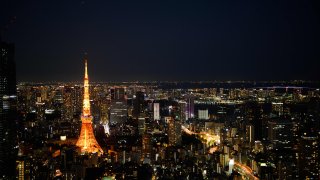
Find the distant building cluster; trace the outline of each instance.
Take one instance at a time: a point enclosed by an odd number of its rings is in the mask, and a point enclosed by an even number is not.
[[[143,179],[253,179],[319,179],[320,99],[319,85],[305,87],[305,82],[286,82],[285,86],[278,82],[265,82],[260,84],[244,82],[228,82],[224,83],[156,82],[90,83],[86,74],[84,83],[18,83],[16,86],[13,56],[14,47],[9,44],[1,43],[0,70],[0,173],[0,179]]]
[[[239,177],[269,179],[302,179],[306,178],[315,179],[319,178],[319,139],[320,91],[316,88],[292,88],[288,87],[262,88],[229,88],[221,87],[180,89],[162,88],[158,85],[138,83],[95,83],[90,85],[90,102],[93,119],[92,124],[95,136],[104,153],[96,158],[94,154],[79,155],[73,142],[79,137],[81,123],[81,110],[83,98],[83,85],[74,83],[37,84],[27,83],[20,83],[17,87],[18,103],[19,147],[22,154],[17,162],[24,166],[25,176],[35,177],[55,178],[57,168],[62,176],[76,177],[80,178],[92,176],[99,178],[106,177],[138,179],[142,176],[165,178],[173,177],[178,178],[201,178],[205,179],[216,178]],[[41,156],[37,157],[35,153],[40,152]],[[77,170],[84,167],[83,171]],[[61,137],[67,138],[61,141]],[[150,174],[140,173],[144,171]]]

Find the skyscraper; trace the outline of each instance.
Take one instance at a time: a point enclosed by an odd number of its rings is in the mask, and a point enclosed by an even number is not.
[[[82,123],[80,135],[78,140],[76,144],[81,150],[81,153],[103,153],[102,149],[96,140],[94,134],[92,126],[92,121],[93,117],[91,114],[90,106],[89,93],[89,80],[87,70],[87,60],[85,60],[85,68],[84,87],[84,91],[83,106],[81,118]]]
[[[187,119],[187,110],[186,112],[187,107],[187,103],[184,101],[180,101],[178,102],[179,104],[180,114],[180,118],[183,124],[184,122],[185,124],[185,122]]]
[[[319,179],[320,175],[319,149],[320,143],[320,133],[319,129],[320,125],[319,120],[319,115],[317,111],[319,112],[319,100],[318,102],[314,101],[309,105],[313,107],[309,107],[310,113],[303,121],[303,125],[301,129],[301,135],[299,139],[299,158],[298,162],[299,170],[299,178],[302,179]]]
[[[134,110],[133,108],[133,117],[136,118],[137,118],[141,115],[139,114],[144,112],[144,93],[140,91],[139,91],[137,92],[136,93],[136,98],[134,99],[133,106]]]
[[[181,143],[181,121],[179,120],[177,120],[172,117],[166,117],[166,120],[168,124],[168,135],[169,145],[171,146],[180,145]]]
[[[311,179],[313,178],[315,179],[319,178],[320,174],[319,157],[319,137],[310,133],[304,133],[301,137],[300,142],[299,161],[299,165],[300,177],[304,179],[308,177]]]
[[[154,103],[154,120],[160,120],[160,108],[159,105],[160,107],[159,103]]]
[[[245,137],[246,143],[247,141],[249,145],[253,145],[253,144],[255,140],[254,136],[255,132],[254,130],[254,126],[250,124],[249,124],[247,125],[246,126],[246,130]]]
[[[209,118],[208,109],[203,110],[199,109],[198,112],[198,118],[202,120],[208,120]]]
[[[278,119],[271,121],[271,119],[268,123],[268,139],[274,144],[275,148],[278,148],[283,149],[283,148],[287,149],[291,149],[293,145],[293,138],[294,140],[293,133],[293,123],[286,119]]]
[[[151,135],[147,133],[144,133],[142,136],[142,158],[144,159],[148,159],[146,158],[150,159],[151,157],[152,150]]]
[[[0,179],[13,179],[15,176],[15,168],[17,149],[15,148],[17,144],[16,133],[16,78],[15,71],[14,52],[14,48],[13,44],[9,44],[0,41]]]
[[[189,95],[187,96],[186,97],[187,106],[186,111],[187,115],[187,119],[194,118],[194,97],[193,95]]]
[[[110,116],[110,124],[113,125],[125,123],[127,119],[127,104],[125,96],[125,89],[120,87],[115,87],[110,90],[111,92],[111,97]]]

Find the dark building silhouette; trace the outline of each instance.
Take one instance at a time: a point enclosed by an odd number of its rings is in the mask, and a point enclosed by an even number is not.
[[[136,98],[134,99],[133,106],[133,116],[134,118],[138,118],[141,112],[142,114],[144,111],[144,93],[139,91],[140,92],[136,92]]]
[[[293,123],[288,119],[282,117],[278,119],[270,120],[268,123],[268,139],[273,143],[275,148],[284,149],[291,149],[293,145],[293,139],[294,141],[293,132]]]
[[[245,105],[245,115],[247,123],[252,124],[254,127],[254,140],[264,140],[267,138],[268,134],[268,132],[266,128],[268,124],[268,117],[270,113],[271,105],[270,103],[259,103],[255,101],[248,101]]]
[[[16,77],[15,73],[14,50],[14,45],[3,42],[0,42],[0,179],[15,179],[16,156],[17,152],[16,127]]]
[[[318,179],[320,176],[319,147],[320,141],[320,121],[319,123],[320,115],[319,107],[320,105],[320,99],[318,98],[316,99],[311,99],[308,105],[308,115],[303,119],[302,126],[301,135],[299,141],[299,170],[301,179],[306,179],[307,177],[311,179]]]

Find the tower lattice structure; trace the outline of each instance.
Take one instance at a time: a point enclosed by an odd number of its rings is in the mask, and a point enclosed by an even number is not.
[[[77,141],[76,146],[77,146],[81,149],[81,153],[95,153],[102,154],[103,152],[102,148],[100,146],[95,138],[92,126],[92,121],[93,117],[91,114],[90,108],[89,89],[89,81],[87,69],[87,59],[85,59],[85,67],[84,88],[84,93],[83,106],[81,118],[82,123],[80,135],[78,140]]]

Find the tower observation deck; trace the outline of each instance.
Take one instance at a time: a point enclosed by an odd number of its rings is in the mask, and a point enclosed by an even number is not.
[[[91,115],[90,106],[89,84],[89,80],[87,66],[87,59],[85,59],[85,66],[84,87],[84,91],[83,106],[81,118],[82,123],[81,130],[79,138],[76,143],[76,144],[80,149],[82,154],[89,153],[95,153],[102,154],[103,152],[102,148],[100,146],[96,140],[94,134],[92,124],[93,116]]]

